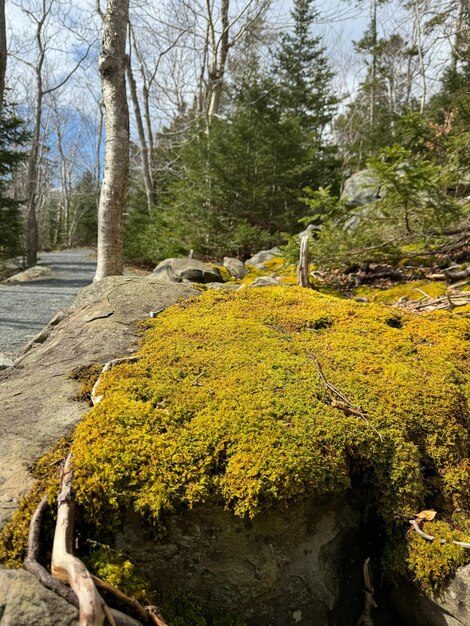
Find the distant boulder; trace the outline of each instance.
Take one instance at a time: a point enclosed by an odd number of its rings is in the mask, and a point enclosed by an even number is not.
[[[269,250],[262,250],[246,261],[246,265],[255,267],[261,269],[263,269],[265,263],[275,258],[282,256],[282,252],[277,246]]]
[[[201,283],[203,284],[216,282],[221,284],[225,281],[218,269],[206,263],[194,259],[184,258],[170,258],[160,262],[153,271],[153,277],[163,282],[184,283]]]
[[[223,265],[234,278],[241,279],[248,273],[248,271],[244,263],[240,260],[235,258],[229,257],[224,257]]]
[[[355,208],[368,205],[380,198],[380,187],[371,169],[365,169],[355,173],[345,181],[341,198],[345,203],[348,208]]]

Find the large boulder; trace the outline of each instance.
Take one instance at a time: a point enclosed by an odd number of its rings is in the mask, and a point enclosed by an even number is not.
[[[345,181],[343,190],[340,198],[344,200],[348,208],[355,208],[368,205],[380,198],[380,188],[372,171],[368,169],[364,169],[355,173]]]
[[[117,548],[131,554],[140,571],[145,572],[153,588],[159,589],[163,596],[172,592],[176,580],[182,593],[194,594],[236,612],[245,619],[248,626],[265,626],[354,624],[359,616],[362,602],[362,562],[358,532],[361,525],[361,516],[349,502],[339,501],[322,502],[316,499],[279,509],[262,512],[252,520],[238,517],[217,503],[199,505],[168,518],[165,535],[157,541],[151,538],[135,515],[128,514],[123,530],[117,538]]]
[[[160,262],[153,271],[153,277],[163,282],[182,283],[201,283],[224,282],[220,272],[217,268],[206,263],[194,259],[184,258],[170,258]]]
[[[244,263],[240,260],[235,258],[229,257],[224,257],[223,261],[223,265],[229,272],[234,278],[241,279],[248,273],[248,271]]]
[[[67,378],[72,369],[94,363],[104,363],[111,359],[133,353],[138,343],[135,321],[149,317],[150,311],[159,312],[182,298],[194,296],[198,292],[186,285],[166,285],[149,275],[149,277],[109,277],[80,291],[72,307],[58,316],[32,341],[28,352],[17,359],[14,365],[0,373],[0,494],[0,527],[8,520],[32,482],[30,470],[31,464],[42,455],[61,437],[71,432],[88,407],[71,399],[77,393],[78,383]]]
[[[278,257],[282,256],[282,251],[277,247],[267,250],[261,250],[251,258],[246,261],[246,266],[252,266],[259,269],[263,269],[266,262]]]

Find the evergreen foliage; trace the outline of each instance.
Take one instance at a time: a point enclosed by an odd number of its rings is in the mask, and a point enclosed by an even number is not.
[[[23,253],[23,222],[20,209],[20,203],[9,196],[9,188],[14,172],[20,163],[25,160],[26,155],[21,149],[28,137],[21,120],[4,109],[3,114],[0,118],[0,237],[0,260],[17,257]]]

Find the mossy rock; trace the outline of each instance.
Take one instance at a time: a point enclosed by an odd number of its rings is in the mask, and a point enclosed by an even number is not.
[[[99,392],[105,399],[78,425],[73,444],[78,499],[90,518],[101,524],[115,526],[125,509],[135,509],[144,519],[156,522],[169,512],[219,497],[239,516],[254,516],[263,510],[307,497],[344,495],[358,479],[370,489],[370,496],[393,540],[406,537],[406,528],[397,516],[409,516],[423,508],[434,508],[445,518],[456,508],[470,509],[468,413],[470,320],[442,312],[420,317],[377,304],[365,304],[334,298],[301,288],[275,287],[237,292],[209,292],[175,306],[148,322],[138,362],[119,366],[105,375]],[[325,387],[312,355],[316,359],[330,388]],[[347,399],[341,400],[331,385]]]

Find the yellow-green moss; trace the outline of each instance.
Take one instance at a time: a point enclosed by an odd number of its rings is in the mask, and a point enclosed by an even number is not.
[[[435,537],[434,541],[429,541],[421,537],[415,532],[410,529],[408,541],[407,565],[415,580],[424,591],[429,594],[437,590],[448,578],[454,574],[457,568],[470,562],[470,551],[452,543],[452,540],[469,542],[470,532],[470,522],[461,515],[453,515],[457,518],[458,526],[441,521],[426,522],[423,526],[424,532]],[[445,544],[441,544],[441,539],[447,540]]]
[[[81,366],[74,369],[70,373],[68,378],[79,381],[80,383],[80,387],[77,393],[73,397],[74,400],[84,402],[91,402],[91,394],[93,387],[101,372],[104,364],[89,364],[91,365]]]
[[[148,583],[137,573],[135,565],[131,562],[127,556],[105,545],[98,545],[85,560],[88,567],[94,574],[128,595],[146,604],[150,602],[148,587]]]
[[[64,438],[55,445],[52,450],[39,460],[33,468],[32,473],[36,481],[26,497],[21,500],[18,508],[10,520],[0,531],[0,563],[7,567],[20,567],[24,560],[26,552],[30,521],[33,514],[43,496],[48,492],[50,505],[52,504],[58,492],[60,480],[61,462],[68,453],[70,442]],[[51,518],[55,514],[52,509]]]
[[[438,281],[432,281],[420,280],[396,285],[387,289],[379,289],[363,286],[356,289],[354,293],[355,297],[362,297],[367,298],[372,302],[378,302],[388,304],[392,304],[398,301],[400,298],[405,297],[410,300],[419,300],[427,295],[433,298],[443,295],[447,292],[448,284]]]
[[[384,522],[392,527],[396,513],[407,515],[433,505],[445,516],[456,507],[470,508],[470,476],[468,423],[470,321],[443,312],[419,317],[378,304],[363,304],[326,296],[307,289],[278,287],[228,292],[209,291],[194,299],[170,308],[148,323],[138,362],[116,367],[105,376],[100,391],[105,398],[78,426],[73,443],[78,499],[91,517],[101,522],[115,520],[123,508],[132,507],[147,519],[158,520],[163,512],[217,495],[238,515],[253,515],[267,507],[301,497],[345,493],[351,485],[351,473],[367,476]],[[316,356],[328,381],[340,389],[380,432],[383,440],[362,419],[333,407],[310,354]]]

